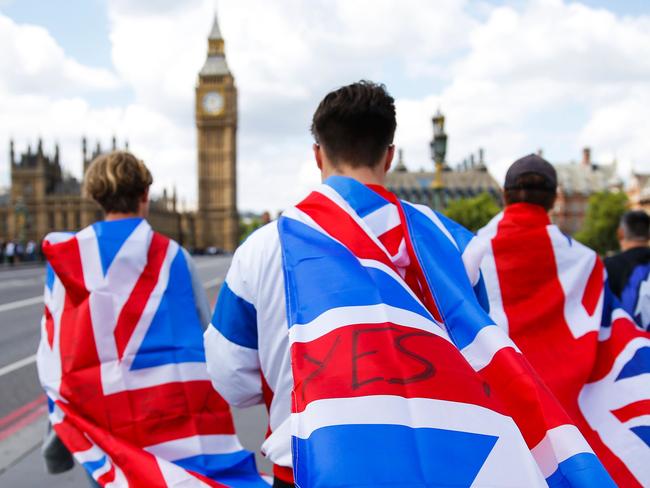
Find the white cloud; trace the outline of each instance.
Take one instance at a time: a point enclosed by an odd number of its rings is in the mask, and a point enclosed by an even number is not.
[[[30,25],[18,25],[9,18],[0,14],[0,90],[12,93],[41,93],[50,96],[75,94],[75,93],[114,89],[119,86],[119,79],[108,70],[84,66],[66,55],[63,50],[44,28]]]
[[[591,145],[597,159],[619,158],[624,169],[634,163],[638,169],[650,170],[647,115],[650,72],[650,17],[620,17],[609,11],[556,0],[535,0],[504,6],[458,0],[371,1],[220,0],[219,16],[229,64],[239,89],[239,208],[276,211],[296,201],[318,178],[311,157],[309,128],[311,115],[321,97],[332,88],[363,78],[390,82],[389,90],[397,95],[398,130],[396,140],[412,169],[431,168],[428,150],[432,115],[440,105],[447,117],[450,162],[457,162],[479,147],[484,147],[492,170],[499,179],[510,161],[543,145],[550,160],[563,161],[579,157],[580,146]],[[113,68],[104,70],[86,67],[69,58],[44,29],[15,23],[0,15],[0,102],[6,115],[0,122],[0,135],[11,134],[27,139],[40,135],[61,140],[64,159],[74,171],[81,167],[79,141],[82,132],[107,142],[113,133],[130,139],[132,148],[153,168],[156,189],[177,184],[180,194],[193,201],[196,197],[196,130],[194,126],[194,85],[205,56],[214,5],[211,0],[185,2],[108,0]],[[107,108],[95,107],[89,94],[96,90],[109,92],[120,84],[134,92],[134,103]]]
[[[610,124],[600,129],[604,112],[617,111],[622,118],[639,113],[650,89],[650,17],[621,18],[606,10],[596,10],[577,3],[568,4],[558,0],[534,0],[519,7],[497,7],[469,35],[471,50],[451,65],[451,82],[440,94],[442,106],[448,114],[452,159],[464,156],[456,148],[462,147],[464,151],[480,146],[486,147],[492,170],[499,179],[514,159],[543,145],[549,145],[551,160],[560,162],[579,157],[579,150],[584,145],[593,146],[596,157],[606,160],[612,154],[626,154],[634,148],[634,158],[650,150],[650,140],[637,130],[630,130],[626,124]],[[650,170],[650,161],[646,158],[645,171]]]
[[[62,48],[44,28],[31,25],[18,24],[0,13],[0,145],[5,148],[0,159],[0,186],[8,185],[8,141],[11,136],[16,139],[18,153],[26,149],[27,143],[35,147],[37,137],[43,137],[46,151],[53,152],[54,141],[61,143],[64,160],[71,161],[65,168],[78,174],[81,170],[80,138],[83,132],[101,134],[107,137],[117,125],[110,122],[119,118],[119,109],[92,109],[84,97],[94,93],[110,93],[121,86],[119,78],[109,70],[84,66],[65,54]]]
[[[300,2],[289,0],[272,3],[251,0],[247,2],[219,2],[220,26],[226,40],[227,58],[239,89],[240,117],[238,149],[239,204],[242,209],[282,209],[293,202],[317,179],[311,158],[309,127],[312,113],[321,97],[330,89],[361,78],[382,79],[387,69],[400,69],[408,77],[419,69],[420,59],[433,61],[441,53],[460,49],[466,45],[466,32],[476,23],[462,11],[464,2],[444,1],[431,10],[426,1],[408,1],[398,5],[390,1],[336,2]],[[177,125],[178,133],[151,149],[153,159],[169,158],[169,151],[194,137],[193,105],[196,77],[205,57],[213,7],[211,1],[197,2],[179,11],[172,5],[145,16],[147,1],[133,9],[132,4],[119,1],[110,3],[112,55],[116,71],[134,88],[138,103],[163,114]],[[178,175],[183,194],[195,196],[193,173]],[[424,79],[430,80],[432,76],[428,71]]]

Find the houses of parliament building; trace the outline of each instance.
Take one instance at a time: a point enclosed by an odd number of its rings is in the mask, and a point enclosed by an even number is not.
[[[192,212],[181,211],[175,189],[170,196],[165,190],[159,198],[152,198],[148,220],[154,229],[171,237],[189,249],[205,249],[213,247],[233,252],[238,243],[238,216],[236,204],[236,169],[237,93],[233,77],[226,62],[223,40],[216,17],[208,38],[208,52],[195,89],[196,103],[195,107],[198,147],[198,209]],[[50,231],[59,230],[77,231],[104,217],[100,207],[82,193],[82,182],[64,173],[60,160],[61,156],[58,145],[48,152],[39,139],[36,145],[17,155],[13,140],[9,145],[9,159],[11,186],[8,193],[0,196],[0,240],[39,241]],[[84,172],[92,160],[103,152],[98,143],[90,152],[84,137],[81,142]],[[111,150],[117,150],[116,141],[113,137]],[[155,179],[155,165],[151,165],[152,172]]]

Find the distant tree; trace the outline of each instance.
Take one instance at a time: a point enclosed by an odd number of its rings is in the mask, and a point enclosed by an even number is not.
[[[240,233],[240,243],[244,242],[247,237],[258,228],[262,226],[262,221],[258,218],[252,218],[250,219],[240,219],[239,227]]]
[[[593,249],[602,255],[619,249],[619,245],[616,234],[620,219],[627,207],[627,196],[621,192],[599,192],[592,195],[589,200],[585,220],[583,225],[580,231],[576,232],[575,239]]]
[[[488,223],[501,209],[493,197],[487,193],[483,193],[475,197],[456,200],[452,201],[445,210],[444,214],[467,228],[473,232],[475,232]]]

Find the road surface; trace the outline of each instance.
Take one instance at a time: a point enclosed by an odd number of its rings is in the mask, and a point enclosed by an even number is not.
[[[67,487],[84,487],[88,485],[81,467],[60,475],[46,475],[39,450],[41,441],[46,427],[44,398],[38,381],[34,357],[40,336],[40,319],[42,311],[43,268],[39,266],[30,267],[0,268],[0,486],[16,488],[42,486],[50,488]],[[262,407],[233,411],[238,432],[245,447],[254,451],[258,448],[264,435],[267,422],[266,413]],[[198,272],[212,305],[230,262],[230,257],[198,257],[196,263]],[[267,471],[270,465],[258,455],[258,466]]]

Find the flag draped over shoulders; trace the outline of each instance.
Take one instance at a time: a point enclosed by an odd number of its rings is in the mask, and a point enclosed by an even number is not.
[[[46,237],[42,249],[48,260],[45,291],[45,310],[37,359],[40,380],[47,394],[51,423],[58,436],[79,462],[102,486],[127,487],[206,486],[259,487],[268,486],[257,474],[252,453],[242,448],[236,435],[228,405],[211,386],[206,370],[201,325],[198,314],[186,254],[177,243],[153,231],[145,220],[138,218],[96,223],[75,234],[53,233]]]
[[[596,253],[562,233],[550,220],[542,207],[520,203],[509,206],[479,233],[466,252],[469,261],[479,264],[487,286],[491,315],[502,329],[507,332],[566,410],[619,486],[650,486],[650,334],[641,330],[621,308],[607,285],[603,264]]]
[[[350,178],[332,177],[295,207],[286,211],[279,221],[294,385],[292,412],[293,457],[295,482],[302,488],[380,486],[404,487],[469,486],[511,487],[528,486],[614,486],[609,477],[575,426],[506,334],[494,324],[480,304],[473,287],[479,280],[478,275],[469,280],[462,254],[472,234],[430,210],[402,202],[385,190],[369,188]]]

